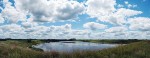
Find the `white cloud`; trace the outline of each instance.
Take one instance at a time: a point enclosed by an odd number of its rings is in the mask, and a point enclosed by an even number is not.
[[[0,23],[3,23],[4,21],[4,19],[1,15],[0,13]]]
[[[28,28],[25,30],[26,34],[24,35],[29,37],[27,38],[36,38],[40,39],[41,38],[56,39],[61,39],[76,38],[89,38],[90,32],[87,30],[78,30],[72,29],[71,25],[72,26],[71,24],[64,24],[66,25],[56,26],[48,26],[50,27],[46,26],[39,26]]]
[[[28,28],[33,27],[39,25],[35,22],[23,22],[21,23],[23,27]]]
[[[85,39],[85,38],[89,39],[90,37],[91,32],[90,32],[87,30],[72,30],[69,35],[70,35],[70,37],[81,39],[81,38]]]
[[[106,22],[116,25],[122,25],[126,23],[126,18],[137,15],[143,13],[141,11],[133,10],[124,8],[120,8],[116,9],[115,7],[117,3],[116,4],[116,0],[88,0],[86,3],[87,7],[86,8],[86,12],[91,18],[95,18],[99,20],[98,21]],[[124,2],[127,4],[128,4],[128,2]],[[118,6],[121,7],[121,6],[122,5]]]
[[[34,21],[39,22],[52,22],[64,20],[70,20],[77,19],[77,16],[83,12],[84,8],[83,4],[76,1],[70,0],[31,0],[33,1],[29,0],[24,0],[26,1],[20,0],[15,0],[15,5],[17,9],[21,9],[21,10],[29,13],[34,20]]]
[[[66,25],[56,26],[48,26],[50,27],[46,26],[36,26],[29,28],[28,28],[24,31],[27,32],[29,34],[31,35],[28,37],[33,38],[31,37],[35,38],[56,38],[54,39],[66,38],[69,33],[70,33],[72,29],[71,28],[71,24],[64,24]],[[38,36],[39,35],[41,36]],[[37,36],[38,37],[36,37],[36,36]]]
[[[3,3],[5,7],[4,10],[1,6],[0,8],[2,11],[2,13],[0,13],[0,23],[4,23],[5,20],[7,20],[12,23],[4,25],[6,24],[0,26],[0,37],[5,38],[11,37],[12,38],[45,38],[43,39],[50,38],[58,39],[76,38],[82,38],[91,39],[89,38],[98,39],[110,39],[114,38],[117,39],[124,38],[122,39],[135,38],[150,38],[150,18],[142,17],[135,17],[135,15],[138,15],[144,13],[141,11],[129,9],[131,8],[137,7],[137,5],[133,4],[131,4],[127,1],[123,2],[127,5],[118,4],[117,5],[116,0],[87,0],[84,5],[84,2],[82,3],[77,2],[77,0],[14,0],[15,2],[15,7],[7,0],[3,0],[3,2],[0,2],[1,3]],[[110,23],[112,27],[109,28],[105,25],[100,23],[92,22],[88,22],[84,24],[83,23],[83,28],[86,28],[81,30],[73,29],[71,24],[67,24],[58,26],[53,25],[51,26],[46,26],[43,24],[41,23],[48,22],[66,21],[70,21],[78,19],[78,15],[83,14],[81,13],[87,14],[92,18],[96,18],[97,20],[98,21]],[[27,20],[26,15],[28,15],[30,16]],[[22,21],[18,23],[20,25],[16,24],[18,21]],[[122,7],[127,7],[128,9],[127,9]],[[97,30],[100,30],[100,32],[97,32]],[[117,6],[119,8],[114,8]],[[104,29],[104,31],[102,30],[100,29]],[[129,27],[130,30],[128,30]],[[130,18],[133,17],[135,18]]]
[[[99,21],[108,22],[115,25],[122,25],[126,23],[126,22],[125,18],[126,19],[129,17],[137,15],[143,13],[140,11],[133,10],[129,9],[121,8],[119,9],[117,9],[116,12],[112,13],[111,14],[99,17],[98,16],[99,20],[98,18]]]
[[[137,17],[133,18],[129,18],[128,21],[129,25],[130,24],[129,28],[132,30],[136,30],[145,31],[150,31],[150,18],[142,17]]]
[[[87,9],[86,13],[92,17],[102,16],[105,15],[109,14],[115,10],[114,4],[115,5],[116,5],[116,1],[114,0],[89,0],[86,2],[87,8]]]
[[[133,10],[129,9],[121,8],[117,10],[116,14],[125,16],[129,16],[128,17],[140,14],[144,13],[141,11]]]
[[[126,23],[125,17],[123,15],[115,14],[111,14],[109,15],[100,17],[98,20],[104,22],[108,22],[114,25],[121,25],[125,23]]]
[[[128,5],[127,4],[128,8],[133,8],[137,7],[137,5],[133,5],[129,4]]]
[[[117,6],[120,8],[124,7],[124,5],[118,4]]]
[[[6,7],[2,10],[1,15],[2,17],[10,21],[10,23],[15,23],[19,21],[25,21],[26,17],[26,15],[19,10],[15,9],[15,7],[11,6],[11,4],[8,0],[4,0],[3,2],[5,6]]]
[[[148,32],[136,31],[122,31],[120,32],[101,32],[95,33],[93,32],[91,33],[89,38],[91,38],[94,39],[92,38],[97,39],[150,39],[149,36],[150,38],[150,32],[146,31]]]
[[[116,0],[89,0],[87,2],[86,1],[87,9],[86,13],[92,17],[96,17],[105,15],[109,14],[115,10],[115,7],[114,7],[116,4]]]
[[[129,2],[128,1],[124,1],[125,4],[129,4]]]
[[[129,8],[133,8],[137,7],[137,5],[131,4],[130,5],[128,1],[124,1],[124,2],[127,6]]]
[[[29,22],[23,22],[22,24],[25,28],[30,27],[31,27],[32,24]]]
[[[19,25],[13,24],[9,24],[11,25],[5,25],[0,27],[0,33],[4,33],[2,34],[0,34],[1,37],[2,35],[2,38],[10,38],[8,37],[15,38],[21,38],[25,39],[23,38],[42,39],[51,39],[49,38],[56,39],[64,39],[73,38],[82,39],[80,38],[87,39],[92,39],[90,38],[95,39],[131,39],[136,38],[140,39],[145,38],[149,38],[150,36],[149,37],[150,32],[146,31],[148,32],[132,31],[127,31],[127,29],[128,28],[119,26],[117,27],[113,27],[106,30],[108,31],[104,32],[93,32],[86,30],[76,30],[71,28],[71,24],[67,24],[59,26],[48,26],[50,27],[44,26],[37,26],[29,28],[26,29],[22,27]]]
[[[87,32],[82,31],[78,31],[78,32],[74,30],[72,30],[71,25],[72,24],[67,24],[59,26],[48,26],[50,27],[46,26],[37,26],[39,25],[28,28],[21,27],[21,25],[13,24],[7,24],[9,25],[4,25],[0,26],[0,33],[2,33],[2,36],[5,38],[15,38],[19,39],[19,38],[23,39],[28,38],[28,39],[30,38],[35,39],[33,38],[42,39],[44,38],[45,40],[46,38],[51,39],[55,38],[56,39],[60,39],[67,38],[65,39],[71,38],[75,36],[78,36],[83,37],[80,35],[83,35]]]
[[[150,38],[149,34],[150,32],[146,32],[138,31],[128,31],[130,32],[125,32],[125,36],[126,35],[124,38],[131,39],[150,39],[149,36]]]
[[[123,32],[129,30],[125,27],[120,26],[116,27],[112,27],[108,29],[104,30],[107,32],[115,33],[116,32]]]
[[[5,32],[15,32],[19,33],[19,32],[24,30],[25,29],[20,26],[21,25],[14,24],[9,24],[11,25],[6,25],[0,26],[0,30],[1,29]]]
[[[149,37],[150,37],[149,33],[150,35],[150,32],[146,32],[136,31],[123,31],[121,32],[116,32],[112,33],[104,32],[94,33],[92,34],[93,38],[102,39],[150,39]],[[95,34],[95,35],[94,36],[94,34]]]
[[[34,27],[28,28],[24,31],[26,32],[30,32],[28,33],[32,32],[36,32],[40,33],[42,31],[47,31],[49,28],[45,26],[36,26]]]
[[[103,24],[101,24],[94,22],[88,22],[84,24],[83,27],[88,29],[93,30],[103,29],[107,28],[107,26]]]

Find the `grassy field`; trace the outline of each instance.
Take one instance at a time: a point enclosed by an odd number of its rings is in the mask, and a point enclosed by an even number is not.
[[[113,48],[106,49],[97,51],[75,51],[71,53],[59,53],[54,51],[50,52],[46,52],[34,50],[33,48],[29,48],[34,44],[42,43],[39,41],[33,41],[30,43],[25,42],[27,41],[0,41],[0,58],[150,58],[150,41],[143,41],[131,43],[127,45],[124,45]]]

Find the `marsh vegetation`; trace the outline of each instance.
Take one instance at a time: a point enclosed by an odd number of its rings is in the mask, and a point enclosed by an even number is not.
[[[55,52],[57,51],[45,52],[40,50],[36,50],[31,47],[33,45],[41,43],[40,41],[34,41],[29,43],[26,41],[18,41],[12,40],[9,40],[5,41],[0,41],[0,58],[150,58],[150,41],[142,41],[130,43],[126,45],[123,45],[112,48],[105,49],[101,50],[89,51],[75,51],[70,53],[64,52]]]

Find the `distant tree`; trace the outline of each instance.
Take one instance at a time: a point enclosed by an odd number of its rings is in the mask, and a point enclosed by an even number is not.
[[[72,38],[68,40],[72,41],[75,41],[77,39],[75,38]]]
[[[4,38],[8,40],[12,38]]]

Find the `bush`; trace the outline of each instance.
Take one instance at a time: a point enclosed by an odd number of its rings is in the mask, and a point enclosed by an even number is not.
[[[33,45],[39,44],[43,42],[39,40],[32,40],[31,43]]]

